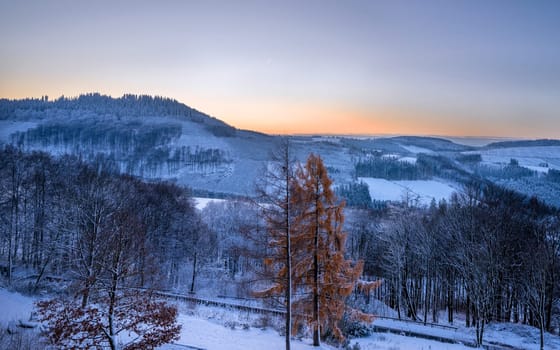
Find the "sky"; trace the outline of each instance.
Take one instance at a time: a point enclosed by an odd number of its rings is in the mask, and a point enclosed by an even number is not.
[[[560,1],[473,0],[343,1],[318,0],[282,1],[162,1],[0,0],[0,98],[77,96],[81,93],[96,92],[118,97],[126,93],[157,95],[173,98],[239,128],[278,134],[390,134],[543,138],[560,138]]]

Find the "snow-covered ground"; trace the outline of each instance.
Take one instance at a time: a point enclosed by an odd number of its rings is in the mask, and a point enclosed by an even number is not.
[[[280,320],[246,312],[208,306],[198,306],[194,307],[179,303],[179,315],[178,320],[182,327],[180,339],[175,343],[179,346],[168,345],[162,346],[160,350],[185,349],[184,345],[196,348],[212,350],[236,350],[255,349],[278,350],[284,349],[284,337],[271,326],[283,322]],[[361,350],[464,350],[472,348],[459,344],[453,344],[390,333],[374,333],[368,337],[351,339],[350,344],[358,343]],[[538,330],[528,326],[501,323],[499,324],[489,324],[486,328],[485,339],[510,345],[520,349],[535,350],[539,348],[538,339]],[[5,327],[8,323],[28,320],[33,308],[34,299],[20,294],[0,289],[0,326]],[[474,339],[473,329],[460,328],[456,330],[449,330],[389,320],[378,319],[374,321],[374,325],[395,329],[396,333],[407,332],[414,332],[466,341]],[[292,349],[297,350],[314,349],[309,338],[292,339]],[[560,337],[547,334],[545,340],[546,349],[560,349]],[[323,344],[321,349],[334,350],[335,347]]]
[[[242,328],[245,326],[231,323],[229,327],[210,320],[200,318],[196,316],[192,316],[181,314],[178,321],[182,324],[181,338],[175,343],[206,349],[222,349],[237,350],[256,349],[279,350],[284,348],[283,338],[274,329]],[[304,341],[293,341],[293,350],[304,349],[311,349],[309,340]],[[172,347],[164,346],[161,349],[172,349]]]
[[[537,328],[525,325],[506,323],[491,323],[485,326],[484,342],[489,343],[502,344],[516,349],[535,350],[540,349],[539,336],[539,331]],[[437,327],[433,327],[429,325],[425,326],[421,324],[388,319],[379,319],[373,322],[376,326],[394,330],[397,332],[418,333],[436,337],[445,338],[454,340],[458,343],[469,344],[473,344],[476,337],[474,328],[465,328],[463,323],[455,329],[448,329]],[[547,349],[560,349],[560,337],[547,334],[545,334],[545,344]]]
[[[0,288],[0,326],[4,326],[9,323],[14,322],[16,323],[21,320],[24,321],[28,321],[34,306],[34,299],[31,298],[18,293],[10,292],[5,289]]]
[[[470,146],[480,147],[485,146],[491,143],[498,142],[520,140],[516,138],[496,137],[460,137],[438,136],[451,141],[460,144]]]
[[[251,328],[244,329],[241,325],[226,327],[212,321],[182,314],[178,319],[183,325],[180,340],[175,343],[211,350],[238,350],[255,349],[278,350],[285,349],[284,337],[276,331],[271,329]],[[472,349],[463,345],[442,343],[436,341],[417,338],[388,333],[375,333],[369,337],[351,340],[350,344],[358,343],[362,350],[370,349],[385,350],[423,350],[427,349],[438,350],[461,350]],[[312,346],[311,339],[293,339],[291,348],[295,350],[318,349]],[[320,349],[336,349],[335,347],[323,344]],[[160,349],[172,350],[173,346],[165,346]]]
[[[197,197],[193,197],[193,199],[195,203],[195,207],[200,210],[204,209],[209,203],[214,202],[218,203],[227,201],[223,199],[209,198]]]
[[[534,147],[523,147],[501,148],[478,151],[464,152],[467,154],[471,154],[476,153],[480,154],[484,163],[504,165],[509,164],[511,159],[516,159],[519,163],[519,165],[534,170],[542,172],[547,172],[549,168],[556,169],[560,169],[560,146],[536,146]],[[541,166],[546,163],[548,167]]]
[[[424,153],[427,154],[435,154],[435,152],[429,149],[412,145],[401,145],[401,147],[414,154]]]
[[[472,348],[459,344],[453,344],[445,343],[424,339],[399,335],[391,333],[376,333],[366,338],[362,338],[351,341],[351,344],[358,343],[361,350],[409,350],[465,350],[467,349],[472,350]]]
[[[182,306],[179,321],[183,326],[181,333],[181,337],[176,344],[211,350],[239,350],[254,349],[281,350],[285,348],[284,337],[271,327],[255,326],[255,323],[262,323],[263,316],[250,315],[246,313],[230,310],[225,310],[212,307],[199,306],[194,309],[189,310]],[[370,349],[385,350],[424,350],[428,349],[437,350],[465,350],[471,348],[458,344],[452,344],[389,333],[375,333],[368,337],[350,340],[351,345],[358,343],[362,350]],[[292,339],[292,349],[296,350],[315,349],[310,338]],[[333,350],[337,348],[323,343],[320,349]],[[160,350],[175,350],[174,346],[166,345]]]
[[[372,178],[364,177],[358,179],[368,185],[370,195],[373,200],[390,201],[401,201],[407,197],[413,200],[417,198],[420,205],[429,205],[433,198],[437,201],[443,199],[449,199],[452,194],[458,191],[447,183],[435,180],[397,181],[388,180],[380,178]]]

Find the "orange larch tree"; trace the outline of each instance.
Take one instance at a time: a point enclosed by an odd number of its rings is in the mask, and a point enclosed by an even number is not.
[[[344,204],[338,201],[331,188],[332,182],[320,157],[311,154],[304,166],[299,165],[293,174],[293,164],[290,160],[289,144],[285,144],[273,168],[269,170],[264,183],[261,187],[261,202],[266,204],[264,208],[264,216],[267,223],[267,246],[268,256],[264,259],[265,267],[273,275],[266,277],[270,284],[254,294],[263,297],[280,297],[286,308],[286,349],[290,348],[290,334],[295,334],[301,324],[308,324],[313,332],[313,344],[319,347],[321,337],[330,332],[339,341],[345,340],[338,324],[346,313],[352,318],[371,322],[372,316],[346,307],[345,300],[356,287],[369,291],[379,286],[378,282],[365,283],[359,280],[364,266],[361,261],[355,263],[345,258],[345,249],[346,235],[343,231],[344,215]]]
[[[328,176],[327,170],[319,156],[311,154],[305,165],[297,170],[293,198],[297,206],[298,215],[292,227],[297,234],[292,235],[292,244],[294,248],[292,270],[295,287],[294,296],[294,330],[298,322],[305,321],[311,326],[313,333],[313,345],[319,347],[321,336],[329,332],[339,340],[345,339],[338,325],[346,312],[350,312],[350,316],[371,321],[371,316],[347,308],[345,301],[357,285],[369,289],[377,287],[378,283],[363,284],[358,281],[363,269],[363,262],[354,263],[344,257],[346,236],[343,231],[344,215],[344,203],[338,201],[331,187],[332,181]]]

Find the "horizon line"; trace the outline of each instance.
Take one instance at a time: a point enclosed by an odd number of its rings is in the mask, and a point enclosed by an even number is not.
[[[158,97],[170,99],[213,118],[217,119],[238,130],[256,132],[271,136],[282,136],[311,137],[315,136],[326,137],[365,138],[385,138],[405,136],[416,137],[428,137],[448,139],[452,140],[457,139],[474,140],[478,139],[485,140],[523,141],[538,140],[560,140],[560,138],[538,137],[501,136],[485,135],[460,135],[438,134],[391,133],[347,133],[311,132],[291,133],[273,132],[254,129],[245,129],[231,124],[218,117],[200,109],[192,106],[175,97],[146,93],[137,93],[125,92],[119,95],[115,95],[97,91],[91,91],[70,95],[62,94],[55,98],[51,99],[47,94],[43,94],[39,97],[31,96],[16,98],[0,97],[0,99],[4,99],[14,101],[25,99],[41,99],[48,96],[48,99],[44,102],[54,102],[59,98],[77,99],[81,96],[88,95],[97,94],[115,99],[124,97],[128,95],[141,96]]]

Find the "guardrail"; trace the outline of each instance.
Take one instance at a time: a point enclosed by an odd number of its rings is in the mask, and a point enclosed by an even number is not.
[[[154,291],[153,294],[170,299],[195,303],[200,305],[213,306],[238,309],[239,310],[262,314],[271,314],[275,316],[284,316],[286,311],[282,310],[256,307],[209,299],[201,298],[195,296],[161,291]],[[456,331],[458,327],[433,323],[395,318],[393,317],[379,316],[375,316],[376,319],[384,319],[431,327],[451,330]],[[246,301],[250,299],[242,299]]]
[[[381,319],[392,320],[407,323],[419,325],[424,326],[428,326],[434,328],[438,328],[450,330],[455,331],[459,328],[458,327],[449,325],[440,324],[427,322],[425,323],[422,321],[417,321],[405,319],[401,319],[393,317],[379,316],[375,316],[376,319]]]
[[[178,301],[182,301],[194,303],[201,305],[210,306],[215,306],[225,308],[230,308],[254,313],[263,314],[271,314],[275,316],[284,316],[286,312],[282,310],[263,308],[243,305],[208,299],[195,297],[195,296],[180,294],[166,292],[154,291],[154,295]]]

